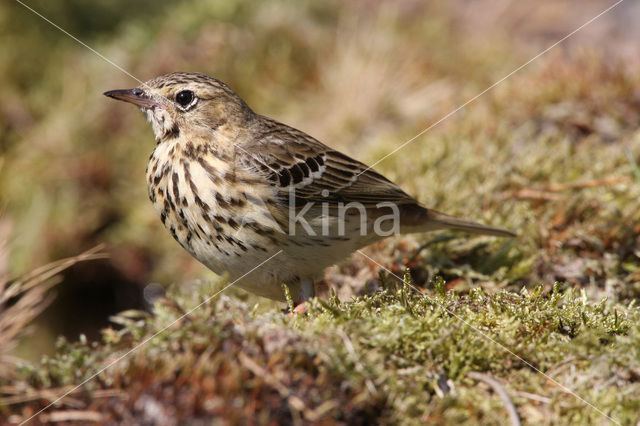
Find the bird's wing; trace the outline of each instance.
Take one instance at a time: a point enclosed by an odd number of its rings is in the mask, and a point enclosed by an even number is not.
[[[296,205],[312,202],[324,202],[330,204],[341,202],[346,204],[353,202],[360,203],[366,207],[374,207],[381,202],[392,202],[399,205],[410,204],[417,204],[416,200],[407,194],[395,184],[377,172],[369,168],[364,164],[328,147],[305,133],[269,119],[265,119],[262,129],[257,138],[253,138],[243,149],[251,155],[247,159],[247,164],[268,179],[280,190],[283,197],[288,199],[293,190],[295,197]]]

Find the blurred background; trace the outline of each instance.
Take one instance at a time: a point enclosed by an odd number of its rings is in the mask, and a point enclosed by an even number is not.
[[[136,1],[26,0],[26,4],[143,81],[172,71],[199,71],[222,79],[241,95],[254,110],[298,128],[368,163],[374,162],[612,4],[605,0],[343,1]],[[166,233],[147,199],[144,171],[155,142],[150,128],[137,109],[102,97],[105,90],[136,87],[137,82],[18,3],[10,0],[0,5],[0,90],[4,97],[0,105],[0,277],[14,278],[53,260],[76,254],[104,242],[110,259],[81,263],[64,272],[56,297],[21,353],[24,357],[49,351],[58,333],[75,340],[81,332],[94,340],[113,313],[132,308],[146,308],[145,294],[165,287],[214,276],[185,253]],[[637,143],[632,143],[638,124],[638,67],[640,2],[626,1],[526,68],[495,90],[376,166],[427,205],[528,232],[518,247],[508,247],[511,258],[497,286],[520,286],[524,280],[584,278],[584,270],[606,266],[576,264],[592,246],[576,245],[562,245],[576,236],[556,215],[548,215],[545,200],[516,204],[504,196],[528,183],[603,178],[602,171],[631,170],[624,151],[638,157]],[[572,143],[588,139],[576,152],[583,167],[564,160],[536,169],[549,154],[532,152],[528,140],[549,138],[550,133]],[[620,186],[606,208],[594,207],[571,213],[596,218],[634,215],[630,203],[639,193]],[[607,250],[605,240],[634,252],[638,230],[623,228],[610,240],[598,235],[597,256]],[[549,269],[559,258],[541,260],[536,250],[549,244],[572,248],[562,252],[564,269]],[[473,280],[470,270],[448,271],[435,260],[431,272]],[[471,194],[455,190],[461,176],[478,188]],[[623,278],[635,283],[627,297],[637,297],[637,270],[630,270]],[[363,264],[350,265],[354,283]],[[553,230],[564,239],[549,243],[549,229]],[[343,272],[344,268],[328,272],[328,281]],[[626,251],[615,265],[629,263]],[[566,102],[567,97],[591,102]],[[599,81],[619,81],[600,87]]]

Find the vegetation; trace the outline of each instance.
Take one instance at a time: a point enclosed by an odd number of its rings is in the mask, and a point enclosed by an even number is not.
[[[307,315],[287,316],[280,305],[231,289],[207,301],[226,284],[187,256],[163,230],[148,203],[143,173],[154,140],[146,122],[130,108],[101,98],[102,91],[139,84],[17,4],[9,2],[0,11],[0,32],[5,60],[0,63],[0,87],[6,99],[0,110],[0,277],[27,276],[19,281],[0,280],[0,419],[18,423],[56,400],[39,421],[172,423],[222,418],[230,424],[250,420],[259,423],[504,423],[513,409],[523,423],[637,423],[640,410],[640,278],[640,73],[624,39],[614,39],[616,25],[637,12],[632,8],[602,17],[591,39],[581,33],[517,73],[375,166],[430,207],[518,231],[518,238],[510,240],[447,234],[404,236],[376,244],[326,272],[324,298],[313,301]],[[117,2],[89,5],[76,0],[55,6],[40,0],[28,4],[142,80],[170,71],[202,71],[228,82],[257,111],[293,125],[371,165],[608,6],[602,1],[589,2],[578,17],[551,19],[539,13],[548,2],[507,2],[501,11],[455,2],[319,2],[252,1]],[[111,281],[141,289],[151,281],[169,287],[166,294],[149,305],[118,313],[99,336],[58,338],[54,351],[42,347],[61,331],[53,326],[61,317],[83,324],[72,304],[49,315],[26,340],[27,325],[49,299],[50,275],[72,262],[27,274],[39,265],[84,251],[104,241],[109,261],[87,260],[63,272],[55,304],[69,299],[65,288],[81,277]]]
[[[585,294],[557,287],[546,293],[542,287],[516,292],[500,291],[491,295],[478,288],[466,294],[446,290],[444,281],[439,280],[424,294],[415,292],[408,281],[397,281],[393,275],[381,274],[382,290],[341,303],[336,297],[312,302],[309,315],[289,317],[274,309],[259,313],[260,307],[227,294],[192,311],[219,287],[195,285],[196,292],[175,288],[167,300],[156,304],[152,316],[138,311],[124,312],[112,319],[122,328],[105,330],[103,343],[58,341],[57,355],[33,366],[23,366],[18,373],[20,384],[4,388],[5,397],[0,401],[26,417],[57,396],[72,391],[61,403],[66,409],[53,408],[42,419],[70,419],[126,422],[144,418],[152,422],[176,423],[220,416],[231,424],[252,418],[259,422],[300,422],[390,423],[459,422],[499,424],[508,416],[505,407],[513,404],[527,423],[601,423],[605,414],[622,423],[633,423],[640,408],[639,385],[640,311],[634,307],[607,308],[606,303],[589,303]],[[505,402],[495,394],[496,388],[484,382],[492,377],[509,396]],[[112,365],[97,378],[93,378],[97,366]],[[594,405],[591,409],[572,392]],[[74,386],[87,380],[79,390]]]

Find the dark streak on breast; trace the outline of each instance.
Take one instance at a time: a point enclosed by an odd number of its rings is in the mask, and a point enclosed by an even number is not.
[[[192,142],[190,141],[186,143],[183,151],[185,156],[190,159],[193,160],[197,159],[196,149]],[[184,165],[184,159],[182,159],[183,163]]]
[[[180,130],[178,126],[174,123],[174,124],[171,128],[166,130],[163,134],[163,140],[168,140],[176,138],[180,135]]]
[[[216,192],[215,197],[216,200],[220,208],[225,208],[229,206],[229,203],[223,199],[223,197],[219,194],[221,193]]]
[[[207,162],[202,157],[198,157],[198,161],[201,166],[208,174],[210,179],[214,182],[220,181],[220,177],[216,174],[216,170]]]
[[[198,195],[195,195],[194,198],[196,205],[198,205],[205,213],[209,211],[210,209],[209,205],[203,201],[201,199]]]
[[[178,203],[180,199],[179,188],[178,190],[179,182],[179,177],[178,175],[175,171],[172,176],[173,186],[173,194],[176,201],[176,203]]]

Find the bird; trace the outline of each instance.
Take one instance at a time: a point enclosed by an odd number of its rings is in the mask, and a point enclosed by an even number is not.
[[[154,78],[133,89],[113,90],[103,93],[108,97],[134,104],[142,110],[153,129],[156,145],[149,159],[146,171],[148,195],[161,221],[176,241],[196,259],[217,274],[226,274],[238,287],[261,296],[280,301],[287,301],[284,284],[296,305],[302,304],[316,295],[315,283],[322,277],[324,269],[343,260],[356,250],[392,235],[447,229],[503,237],[514,237],[514,232],[448,215],[426,207],[378,172],[345,154],[324,144],[306,133],[255,112],[226,83],[205,74],[192,72],[176,72]]]

